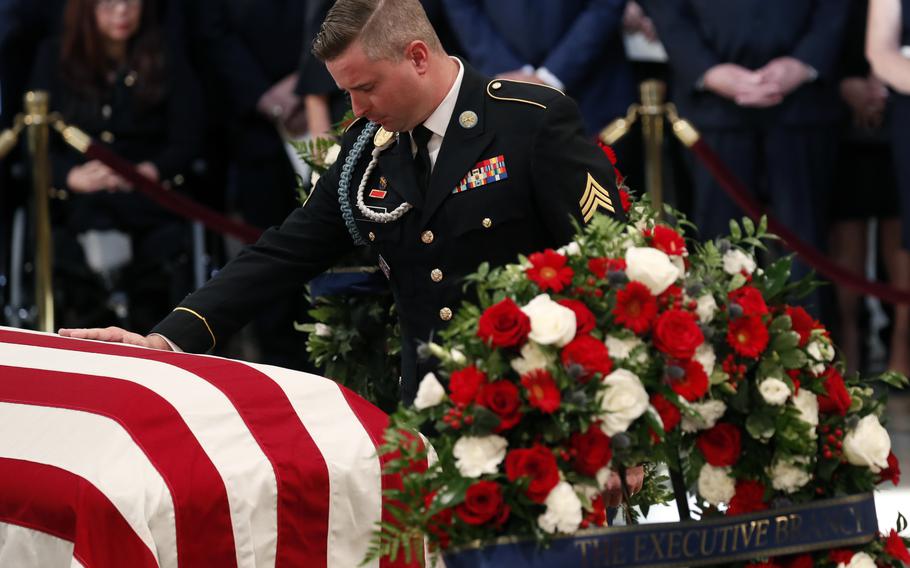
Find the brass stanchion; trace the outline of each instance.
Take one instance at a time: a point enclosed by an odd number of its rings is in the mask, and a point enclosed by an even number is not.
[[[24,104],[26,113],[23,120],[27,130],[29,151],[32,157],[32,172],[34,207],[36,252],[35,257],[35,300],[38,316],[37,325],[39,330],[50,332],[54,330],[54,304],[52,282],[53,256],[48,198],[50,189],[50,164],[48,151],[49,137],[48,113],[49,109],[49,98],[47,93],[42,91],[32,91],[25,94]]]
[[[658,213],[662,215],[663,207],[663,162],[662,158],[664,114],[665,86],[663,82],[655,80],[645,80],[640,86],[641,105],[639,112],[641,116],[645,151],[645,184],[653,206]]]

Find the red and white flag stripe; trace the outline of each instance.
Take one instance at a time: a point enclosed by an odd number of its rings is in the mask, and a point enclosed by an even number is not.
[[[165,352],[0,328],[0,537],[0,565],[169,566],[301,566],[352,567],[362,562],[375,524],[380,518],[382,479],[376,451],[388,418],[373,406],[326,378],[282,369],[206,356]],[[60,555],[60,541],[71,543],[70,557],[65,564],[44,562]]]

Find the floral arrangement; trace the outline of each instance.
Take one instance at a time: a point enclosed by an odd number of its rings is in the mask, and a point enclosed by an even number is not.
[[[739,514],[872,490],[877,483],[898,481],[900,471],[883,424],[884,396],[873,384],[903,387],[908,379],[890,372],[873,379],[844,376],[828,331],[795,301],[817,286],[810,278],[790,283],[790,259],[784,258],[761,270],[754,259],[769,238],[765,222],[732,221],[730,236],[701,244],[685,238],[691,224],[668,206],[661,216],[644,201],[632,204],[623,190],[629,225],[597,215],[568,246],[519,258],[519,262],[492,270],[483,264],[468,280],[479,302],[462,305],[440,341],[423,349],[440,361],[439,372],[423,377],[413,408],[400,408],[392,417],[386,445],[386,473],[401,475],[402,487],[388,493],[396,523],[385,523],[376,532],[370,555],[409,554],[418,538],[425,537],[433,550],[442,551],[504,535],[532,538],[544,543],[555,536],[605,524],[607,516],[601,494],[609,474],[637,464],[666,464],[681,486],[697,496],[700,518]],[[895,531],[865,546],[762,561],[751,566],[899,566],[910,560],[905,541]],[[643,491],[628,502],[644,509],[669,497],[665,479],[650,474]],[[428,446],[412,434],[420,429],[427,436]]]

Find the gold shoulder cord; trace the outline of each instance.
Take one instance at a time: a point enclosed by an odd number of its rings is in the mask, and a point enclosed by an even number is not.
[[[216,339],[214,334],[210,326],[205,317],[193,310],[185,307],[177,307],[172,311],[184,311],[189,313],[197,318],[202,321],[210,335],[212,339],[212,348],[214,348],[216,344]]]
[[[347,127],[345,128],[344,133],[346,133],[356,124],[361,120],[365,118],[362,115],[361,117],[357,117],[349,123]]]

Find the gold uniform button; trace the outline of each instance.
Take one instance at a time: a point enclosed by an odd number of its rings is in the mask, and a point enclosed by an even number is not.
[[[368,234],[368,239],[371,241],[375,241],[376,236],[374,232],[370,231]]]
[[[487,217],[482,220],[482,226],[485,228],[491,228],[492,226],[492,220],[488,217]]]
[[[502,85],[501,82],[497,81],[493,83],[492,83],[491,87],[492,89],[496,90],[500,89]]]
[[[443,280],[443,273],[440,269],[436,268],[438,269],[433,269],[430,274],[431,280],[434,282],[439,282]]]
[[[453,313],[451,309],[447,307],[443,307],[439,312],[439,316],[441,320],[446,321],[452,320]]]
[[[100,137],[103,142],[110,144],[110,143],[114,142],[115,138],[114,134],[109,131],[104,130],[106,131],[101,132]]]
[[[425,244],[431,244],[434,240],[434,235],[432,231],[428,230],[425,230],[421,235],[421,241]]]

